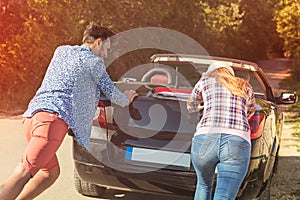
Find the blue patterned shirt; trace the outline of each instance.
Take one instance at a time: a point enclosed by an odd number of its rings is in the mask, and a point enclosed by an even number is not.
[[[195,112],[199,107],[199,104],[204,103],[203,116],[200,121],[197,125],[197,129],[195,135],[199,134],[216,133],[223,133],[237,135],[245,139],[250,143],[250,129],[248,121],[248,117],[252,116],[254,111],[255,105],[254,93],[252,88],[249,83],[248,85],[245,98],[239,97],[233,94],[225,87],[216,81],[215,77],[202,77],[199,81],[195,86],[192,92],[191,97],[191,102],[187,109],[191,112]]]
[[[97,106],[101,91],[110,99],[112,103],[122,106],[128,105],[128,99],[114,84],[107,74],[103,59],[94,55],[90,48],[84,45],[78,46],[70,46],[67,45],[58,47],[55,51],[42,83],[40,87],[33,98],[30,102],[28,108],[23,115],[25,117],[30,117],[40,110],[47,111],[56,112],[60,118],[64,120],[72,130],[78,142],[88,149],[89,149],[89,145],[92,122]]]

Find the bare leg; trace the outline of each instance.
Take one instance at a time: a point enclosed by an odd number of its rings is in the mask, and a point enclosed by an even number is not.
[[[24,188],[20,195],[17,198],[17,200],[30,200],[35,198],[36,197],[52,185],[57,179],[60,173],[60,169],[59,168],[55,168],[48,172],[44,171],[39,171],[39,173],[34,176],[28,183]]]
[[[31,174],[25,170],[22,166],[17,166],[11,175],[0,187],[0,199],[3,200],[15,200],[16,198],[20,193],[23,189],[26,183],[30,180],[31,176]]]

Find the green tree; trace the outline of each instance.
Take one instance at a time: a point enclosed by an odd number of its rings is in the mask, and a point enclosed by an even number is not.
[[[277,24],[277,33],[278,31],[280,37],[284,40],[284,49],[285,51],[289,51],[294,57],[299,58],[300,56],[300,25],[299,27],[300,21],[300,3],[299,1],[291,0],[280,0],[280,1],[277,5],[275,10],[275,14],[274,18]]]
[[[16,34],[12,33],[5,42],[1,44],[0,53],[1,51],[0,70],[0,86],[1,92],[0,96],[2,109],[6,110],[12,107],[16,109],[24,109],[30,99],[33,95],[40,83],[44,74],[52,54],[56,46],[60,44],[74,43],[78,37],[76,29],[80,20],[76,20],[77,10],[66,9],[68,6],[72,7],[72,3],[78,6],[77,2],[53,1],[40,1],[28,0],[26,4],[23,5],[23,9],[20,15],[22,18],[22,24],[21,31]],[[8,4],[9,9],[12,4]]]
[[[236,47],[231,38],[237,38],[239,31],[243,21],[244,13],[240,9],[240,0],[234,1],[218,1],[218,5],[216,2],[202,3],[202,7],[204,8],[204,23],[206,38],[208,38],[204,43],[208,50],[212,55],[221,56],[233,57],[238,58],[243,58],[243,55],[237,54],[234,50]]]
[[[292,76],[282,83],[282,87],[288,87],[294,90],[299,94],[300,90],[300,45],[300,2],[293,0],[280,0],[275,9],[276,13],[274,18],[277,24],[277,30],[280,36],[284,41],[284,50],[292,55]]]
[[[16,1],[1,0],[0,3],[0,44],[5,42],[8,38],[12,37],[15,35],[22,33],[23,29],[23,24],[26,19],[27,12],[26,11],[27,9],[26,0],[14,0]]]
[[[237,33],[231,36],[231,40],[234,48],[234,55],[239,55],[245,59],[256,61],[256,60],[265,59],[269,57],[271,52],[280,52],[282,47],[280,39],[276,31],[276,25],[273,20],[274,12],[273,8],[278,0],[242,0],[240,6],[240,11],[244,14],[242,18],[242,23]]]
[[[134,28],[151,26],[167,28],[178,31],[191,37],[197,41],[212,55],[249,59],[254,60],[266,57],[267,52],[274,48],[274,44],[280,47],[280,41],[276,36],[274,21],[272,22],[274,1],[270,0],[187,0],[180,1],[176,0],[86,0],[79,1],[71,0],[19,0],[11,1],[5,0],[0,3],[2,7],[0,26],[0,33],[7,36],[0,39],[0,97],[1,101],[0,110],[18,106],[24,108],[40,84],[56,46],[64,44],[80,44],[83,30],[90,21],[94,21],[111,28],[117,33]],[[113,72],[123,73],[131,67],[149,61],[150,54],[160,52],[153,48],[129,53],[114,63],[118,68]],[[16,27],[5,29],[8,25],[16,23]]]

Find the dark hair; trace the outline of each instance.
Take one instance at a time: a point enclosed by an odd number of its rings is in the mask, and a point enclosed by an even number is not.
[[[91,22],[86,28],[83,34],[83,37],[82,42],[85,43],[93,43],[96,39],[101,38],[102,41],[106,40],[107,38],[112,36],[114,35],[112,31],[109,29],[105,27],[103,27],[93,22]]]

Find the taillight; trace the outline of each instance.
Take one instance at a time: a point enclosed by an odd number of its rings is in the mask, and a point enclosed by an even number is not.
[[[100,101],[99,100],[98,107],[96,115],[99,115],[95,117],[97,118],[94,118],[93,123],[94,126],[100,126],[102,128],[107,128],[106,114],[105,107],[104,103],[103,103]]]
[[[255,139],[259,138],[262,134],[263,126],[263,121],[265,116],[263,115],[253,115],[249,120],[249,122],[251,134],[250,136],[252,140]]]
[[[106,117],[105,107],[100,107],[99,110],[100,108],[100,112],[98,117],[98,121],[101,128],[107,128],[107,124]]]

